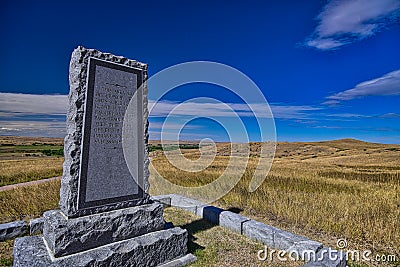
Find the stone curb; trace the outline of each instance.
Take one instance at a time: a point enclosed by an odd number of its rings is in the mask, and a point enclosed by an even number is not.
[[[324,247],[318,251],[315,258],[306,263],[303,267],[346,267],[347,265],[346,257],[346,253],[342,251],[333,249],[328,247]],[[328,256],[332,254],[332,257]]]
[[[29,221],[29,225],[24,221],[17,221],[1,224],[0,225],[0,241],[4,241],[15,238],[16,237],[23,236],[28,234],[32,235],[36,235],[42,233],[43,227],[43,217],[38,217],[40,218],[34,218]]]
[[[196,256],[195,256],[192,254],[188,254],[180,258],[174,260],[168,263],[157,266],[158,267],[180,267],[185,266],[197,260]]]
[[[39,218],[31,219],[29,223],[29,229],[30,235],[34,235],[41,234],[43,230],[44,222],[44,218],[42,217]]]
[[[175,194],[168,195],[151,196],[151,200],[161,203],[165,206],[174,206],[188,211],[204,219],[267,245],[277,249],[298,253],[298,255],[309,255],[302,259],[308,261],[303,267],[319,266],[324,267],[346,267],[346,255],[343,251],[335,250],[328,247],[324,247],[321,243],[309,239],[262,223],[233,212],[224,210],[220,208],[205,204],[199,201]],[[4,241],[19,236],[24,235],[28,233],[28,227],[24,221],[17,221],[4,224],[0,224],[0,241]],[[40,233],[43,229],[43,217],[30,220],[29,229],[31,235]],[[302,254],[306,251],[314,251],[315,257],[311,259],[309,254]],[[329,256],[330,252],[334,254],[333,260]]]
[[[3,223],[5,224],[0,224],[0,241],[4,241],[10,239],[20,236],[25,235],[27,232],[27,226],[25,221],[13,221],[15,222]]]
[[[204,219],[250,238],[271,247],[299,255],[301,259],[307,261],[304,267],[318,266],[325,267],[345,267],[347,262],[345,253],[342,251],[334,250],[327,247],[323,247],[322,243],[279,229],[251,219],[242,215],[203,203],[197,200],[175,194],[152,196],[152,200],[162,203],[166,206],[172,206],[186,210]],[[334,256],[331,260],[328,252],[333,252]]]

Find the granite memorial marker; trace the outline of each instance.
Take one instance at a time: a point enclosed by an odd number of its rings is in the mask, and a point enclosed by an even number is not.
[[[147,139],[148,139],[147,78],[147,65],[136,61],[91,49],[79,47],[73,51],[70,64],[70,81],[69,108],[67,114],[67,135],[65,139],[64,150],[65,157],[60,194],[60,209],[48,211],[43,214],[43,236],[30,236],[16,239],[14,246],[14,266],[182,266],[194,260],[194,256],[187,253],[187,231],[178,227],[165,229],[162,204],[153,202],[148,194],[149,182]],[[125,139],[129,141],[128,156],[124,145]]]

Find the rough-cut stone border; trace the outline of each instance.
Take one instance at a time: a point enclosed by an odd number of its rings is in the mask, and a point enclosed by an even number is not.
[[[0,241],[4,241],[10,239],[20,236],[25,235],[27,232],[27,226],[25,221],[13,221],[15,222],[3,223],[5,224],[0,224]]]
[[[75,217],[117,209],[123,208],[135,205],[145,204],[149,202],[149,197],[148,193],[149,183],[148,181],[149,173],[148,167],[149,163],[147,143],[148,137],[148,103],[147,95],[148,91],[147,84],[147,64],[142,63],[119,56],[117,56],[107,53],[103,53],[94,49],[88,49],[80,46],[73,51],[71,58],[70,65],[69,84],[70,82],[69,106],[66,123],[67,127],[67,133],[64,142],[64,155],[63,174],[61,182],[60,197],[60,208],[64,214],[70,217]],[[78,210],[78,190],[81,148],[85,101],[85,96],[87,88],[87,70],[89,57],[92,57],[136,68],[143,70],[143,114],[145,147],[144,156],[144,170],[143,185],[144,199],[132,200],[123,202],[99,207],[94,209]]]
[[[174,206],[186,210],[199,216],[206,220],[251,238],[273,248],[284,250],[288,252],[295,252],[300,256],[305,255],[304,260],[308,261],[304,267],[318,266],[325,267],[345,267],[347,262],[345,253],[341,251],[337,251],[323,246],[320,242],[314,241],[302,236],[297,235],[256,221],[241,215],[212,206],[206,204],[199,201],[175,194],[156,196],[151,198],[167,206]],[[336,260],[329,259],[327,252],[328,250],[335,251],[337,256]],[[304,251],[313,251],[317,257],[311,259],[309,254],[303,254]]]
[[[344,252],[338,250],[334,250],[328,247],[324,247],[318,251],[314,260],[313,258],[302,267],[346,267],[347,265],[346,256]],[[337,257],[335,258],[337,259],[332,259],[329,257],[329,253],[332,253],[333,257],[333,258]]]
[[[224,211],[220,213],[219,221],[219,225],[223,227],[227,228],[236,232],[243,235],[243,224],[248,221],[250,220],[250,219],[246,217],[239,214],[228,211]]]
[[[158,267],[180,267],[185,266],[197,260],[197,257],[190,253],[180,258],[178,258],[167,263],[159,265]]]
[[[29,229],[30,235],[34,235],[42,233],[43,229],[44,222],[44,218],[42,217],[39,218],[31,219],[29,223]]]

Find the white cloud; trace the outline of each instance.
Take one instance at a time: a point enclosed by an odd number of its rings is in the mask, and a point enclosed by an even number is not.
[[[30,136],[65,137],[65,128],[66,130],[65,118],[68,102],[68,95],[43,95],[27,94],[5,93],[0,93],[0,135],[7,135]]]
[[[0,118],[11,118],[16,116],[33,115],[65,115],[68,107],[68,95],[40,95],[28,94],[0,93]],[[179,105],[181,106],[173,115],[192,116],[217,117],[221,116],[230,117],[234,116],[233,112],[223,104],[219,103],[189,102],[181,103],[166,101],[159,101],[150,115],[153,117],[164,117],[168,115],[172,109]],[[307,116],[307,112],[318,110],[321,108],[304,105],[299,105],[271,104],[270,107],[273,113],[274,118],[285,119],[303,118]],[[252,117],[254,115],[249,106],[243,103],[225,103],[233,109],[236,114],[242,117]],[[267,117],[269,113],[265,104],[251,104],[251,108],[258,114],[262,114]],[[149,109],[154,105],[154,101],[149,100]]]
[[[182,140],[190,140],[192,141],[204,139],[205,137],[210,138],[211,138],[215,141],[222,141],[227,139],[222,139],[226,136],[220,134],[216,134],[208,133],[209,134],[191,132],[189,133],[181,133],[183,132],[179,133],[179,138]],[[152,140],[161,140],[161,132],[159,131],[154,131],[150,130],[149,133],[149,139]],[[172,132],[164,131],[163,134],[163,139],[166,140],[175,140],[176,136],[176,132]]]
[[[309,116],[309,112],[320,110],[321,108],[314,107],[305,105],[296,106],[290,105],[276,105],[272,104],[271,107],[274,117],[278,119],[296,119],[294,118],[301,119],[305,119]]]
[[[334,49],[348,43],[348,42],[336,40],[332,38],[319,39],[318,37],[318,39],[310,40],[307,43],[308,46],[314,47],[321,50],[327,50]]]
[[[28,94],[0,93],[0,135],[7,135],[34,136],[44,136],[63,137],[65,134],[65,116],[68,105],[68,95],[40,95]],[[188,102],[182,103],[162,101],[157,103],[156,107],[150,115],[153,117],[166,117],[173,108],[180,104],[180,107],[174,115],[181,116],[212,117],[232,117],[236,114],[242,117],[253,117],[254,115],[249,106],[243,103],[228,103],[225,105],[221,103]],[[309,113],[320,108],[304,105],[287,105],[278,103],[270,105],[275,119],[308,119]],[[255,110],[256,114],[263,114],[264,118],[270,118],[269,113],[265,104],[252,104],[251,107]],[[160,123],[155,122],[151,122],[149,130],[158,131],[161,127]],[[170,123],[166,129],[172,130],[182,126],[178,123]],[[196,125],[187,125],[185,128],[195,130],[202,126]],[[154,105],[154,101],[149,100],[149,106]],[[226,105],[230,106],[234,111],[230,110]]]
[[[385,113],[387,114],[382,114],[375,117],[381,118],[390,119],[400,119],[400,114],[394,113]]]
[[[348,118],[366,118],[370,116],[366,115],[350,113],[335,113],[331,114],[326,114],[327,117],[331,117]]]
[[[9,116],[13,114],[35,114],[58,115],[62,115],[66,114],[68,103],[68,95],[43,95],[27,94],[5,93],[0,93],[0,117],[4,117]]]
[[[390,24],[393,19],[400,14],[400,0],[354,0],[350,1],[340,0],[329,1],[322,11],[317,17],[319,23],[312,36],[306,43],[306,45],[322,50],[329,50],[338,48],[346,44],[369,37],[382,29],[385,25]]]
[[[328,101],[324,102],[324,104],[332,105],[333,104],[337,104],[341,101],[350,100],[356,98],[364,97],[369,96],[400,95],[400,69],[386,74],[381,77],[363,82],[358,84],[354,88],[347,90],[343,91],[327,97]]]
[[[66,126],[65,121],[37,121],[39,120],[34,121],[28,120],[30,121],[0,121],[1,125],[0,130],[0,134],[3,135],[27,136],[44,137],[65,137],[66,130]]]
[[[149,127],[152,129],[156,129],[160,130],[162,129],[175,130],[179,130],[181,129],[183,125],[179,123],[173,123],[169,122],[168,124],[164,124],[163,122],[150,122],[150,123]],[[191,125],[186,124],[184,128],[187,129],[198,129],[202,127],[199,125]]]
[[[0,118],[11,118],[16,116],[33,115],[65,115],[68,107],[68,95],[43,95],[27,94],[5,93],[0,93]],[[230,117],[234,116],[231,110],[223,104],[219,103],[190,102],[182,103],[167,101],[159,101],[150,115],[153,117],[164,117],[169,114],[172,109],[179,105],[181,106],[173,115],[204,116],[217,117],[221,116]],[[271,104],[270,107],[275,118],[285,119],[302,118],[306,117],[308,112],[318,110],[321,108],[304,105]],[[243,103],[225,103],[234,110],[237,115],[244,117],[252,117],[254,115],[249,106]],[[251,104],[251,108],[258,114],[263,114],[266,118],[269,113],[265,104]],[[149,100],[149,109],[154,105],[154,101]]]
[[[174,116],[185,116],[208,117],[232,117],[236,114],[241,117],[251,117],[255,116],[249,106],[243,103],[227,103],[225,105],[220,103],[207,103],[191,102],[179,103],[167,101],[160,101],[156,104],[150,100],[149,103],[149,108],[154,107],[150,114],[151,117],[166,117],[177,105],[181,105],[173,113]],[[299,106],[279,104],[270,105],[274,118],[285,119],[305,118],[309,115],[307,113],[311,111],[319,110],[320,108],[304,105]],[[262,118],[266,118],[270,117],[265,104],[251,104],[251,108],[254,110],[255,114],[261,114]],[[230,110],[226,105],[228,105],[235,111]]]

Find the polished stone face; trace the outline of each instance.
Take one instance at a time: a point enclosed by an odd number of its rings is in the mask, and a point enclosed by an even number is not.
[[[95,207],[133,199],[141,198],[143,194],[142,186],[143,180],[143,153],[144,149],[142,91],[138,89],[142,82],[142,70],[93,58],[89,58],[88,78],[83,129],[83,135],[79,189],[79,197],[78,209]],[[129,140],[129,157],[124,156],[122,138]],[[123,124],[132,126],[125,129],[123,137]],[[129,104],[129,113],[126,113]],[[124,118],[129,121],[124,122]]]

